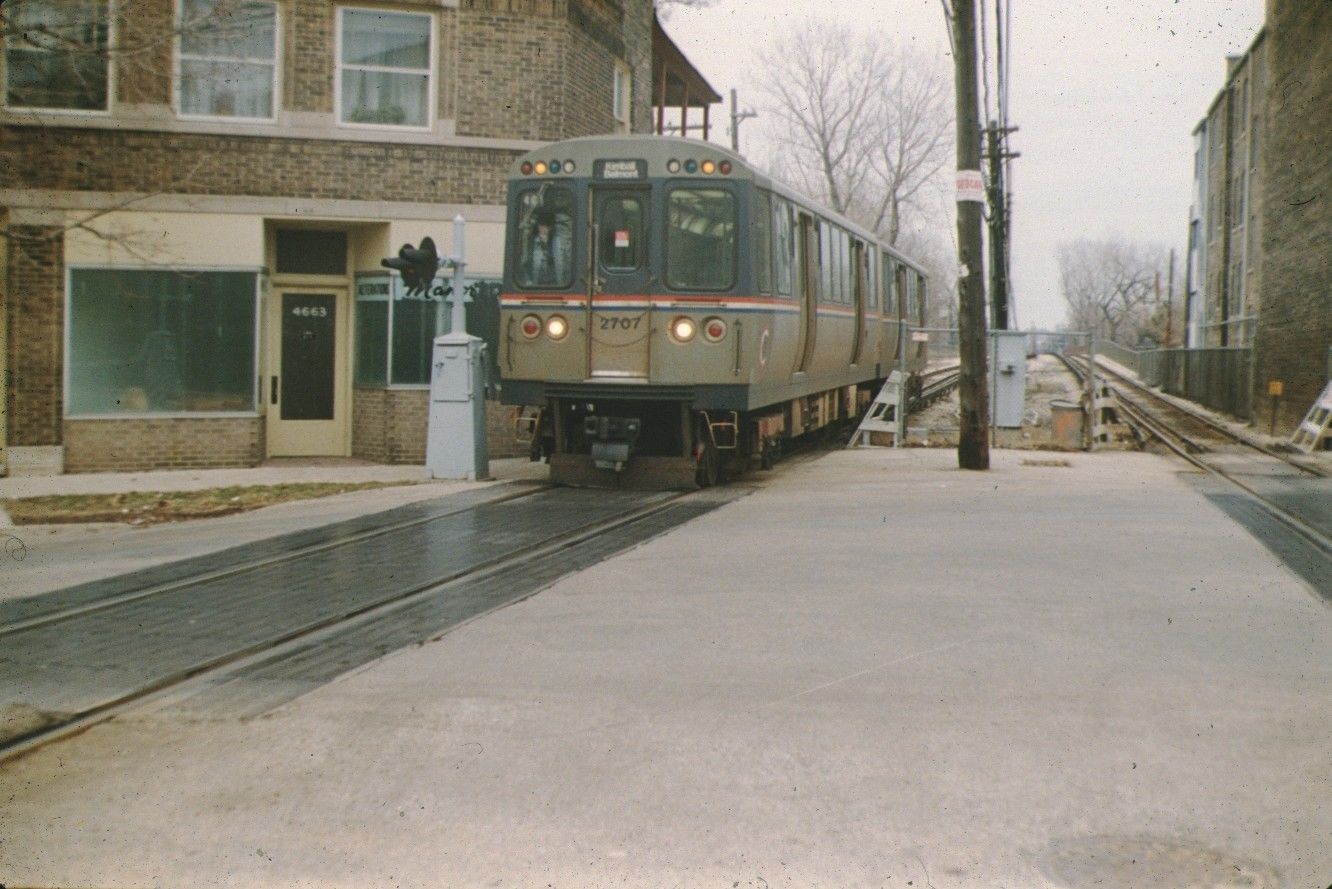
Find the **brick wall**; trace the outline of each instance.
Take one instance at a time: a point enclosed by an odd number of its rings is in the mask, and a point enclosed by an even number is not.
[[[564,127],[567,32],[561,19],[540,15],[524,16],[494,13],[476,13],[462,16],[459,21],[457,104],[456,128],[459,135],[555,141],[568,134]]]
[[[1285,392],[1277,418],[1279,431],[1290,433],[1326,383],[1327,349],[1332,343],[1332,168],[1332,39],[1332,3],[1301,0],[1267,0],[1267,131],[1260,159],[1265,181],[1261,244],[1264,255],[1261,305],[1255,347],[1255,389],[1256,425],[1267,428],[1271,420],[1270,401],[1266,396],[1268,380],[1284,380]]]
[[[64,424],[64,464],[66,472],[133,471],[160,469],[185,469],[253,466],[263,459],[265,448],[262,418],[164,418],[160,419],[94,419],[66,420]]]
[[[424,464],[425,452],[429,395],[428,390],[389,390],[356,388],[353,399],[353,435],[352,456],[392,464]]]
[[[225,136],[27,127],[0,129],[0,187],[225,195],[255,195],[320,199],[498,204],[504,200],[504,177],[516,152],[490,149]]]
[[[4,245],[8,252],[8,276],[3,304],[6,312],[9,382],[7,394],[8,444],[12,446],[58,445],[61,441],[64,289],[63,234],[58,227],[10,226]]]
[[[357,388],[353,400],[353,457],[395,464],[424,464],[429,403],[427,390],[386,390]],[[488,453],[491,459],[526,455],[527,449],[515,443],[513,418],[517,409],[487,401],[487,435]]]

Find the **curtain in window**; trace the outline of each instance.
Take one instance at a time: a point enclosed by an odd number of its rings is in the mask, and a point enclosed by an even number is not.
[[[430,40],[433,19],[427,15],[349,10],[342,10],[342,72],[341,107],[345,122],[424,127],[429,125]]]

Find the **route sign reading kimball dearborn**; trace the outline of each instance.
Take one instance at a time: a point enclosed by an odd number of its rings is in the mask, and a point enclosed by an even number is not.
[[[596,172],[597,178],[615,180],[641,179],[646,177],[646,163],[641,160],[604,160],[596,162]]]

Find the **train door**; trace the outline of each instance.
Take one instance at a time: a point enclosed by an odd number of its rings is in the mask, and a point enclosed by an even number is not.
[[[817,330],[817,308],[819,264],[818,258],[819,234],[815,220],[807,214],[799,214],[799,246],[800,268],[798,280],[801,322],[796,372],[803,372],[808,369],[813,357]]]
[[[649,375],[651,318],[648,292],[651,275],[651,194],[649,189],[617,186],[613,188],[594,188],[590,195],[589,232],[592,272],[589,283],[588,364],[590,378],[646,379]]]
[[[850,365],[856,365],[860,362],[866,335],[865,319],[868,269],[864,244],[857,240],[851,239],[851,256],[853,273],[852,284],[853,288],[852,301],[855,315],[852,351]]]

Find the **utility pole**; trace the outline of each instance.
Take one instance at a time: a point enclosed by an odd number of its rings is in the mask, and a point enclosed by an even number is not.
[[[1010,210],[1004,173],[1007,160],[1021,156],[1006,150],[1007,135],[1018,128],[1006,128],[992,120],[985,132],[987,137],[988,191],[991,214],[989,222],[990,235],[991,329],[1008,331],[1011,321],[1008,273],[1008,255]]]
[[[955,62],[958,193],[957,198],[960,379],[959,386],[960,408],[959,466],[964,469],[985,470],[989,468],[988,399],[986,384],[986,306],[983,277],[982,211],[985,197],[980,167],[981,138],[978,107],[976,43],[976,0],[952,0],[953,47]]]
[[[1173,328],[1172,322],[1173,314],[1173,285],[1175,270],[1175,249],[1171,248],[1169,256],[1168,281],[1167,285],[1166,302],[1165,348],[1172,348]]]
[[[747,110],[742,112],[738,111],[737,98],[737,90],[733,88],[730,91],[730,119],[731,147],[734,152],[739,154],[739,124],[746,119],[756,117],[757,113],[751,110]]]

